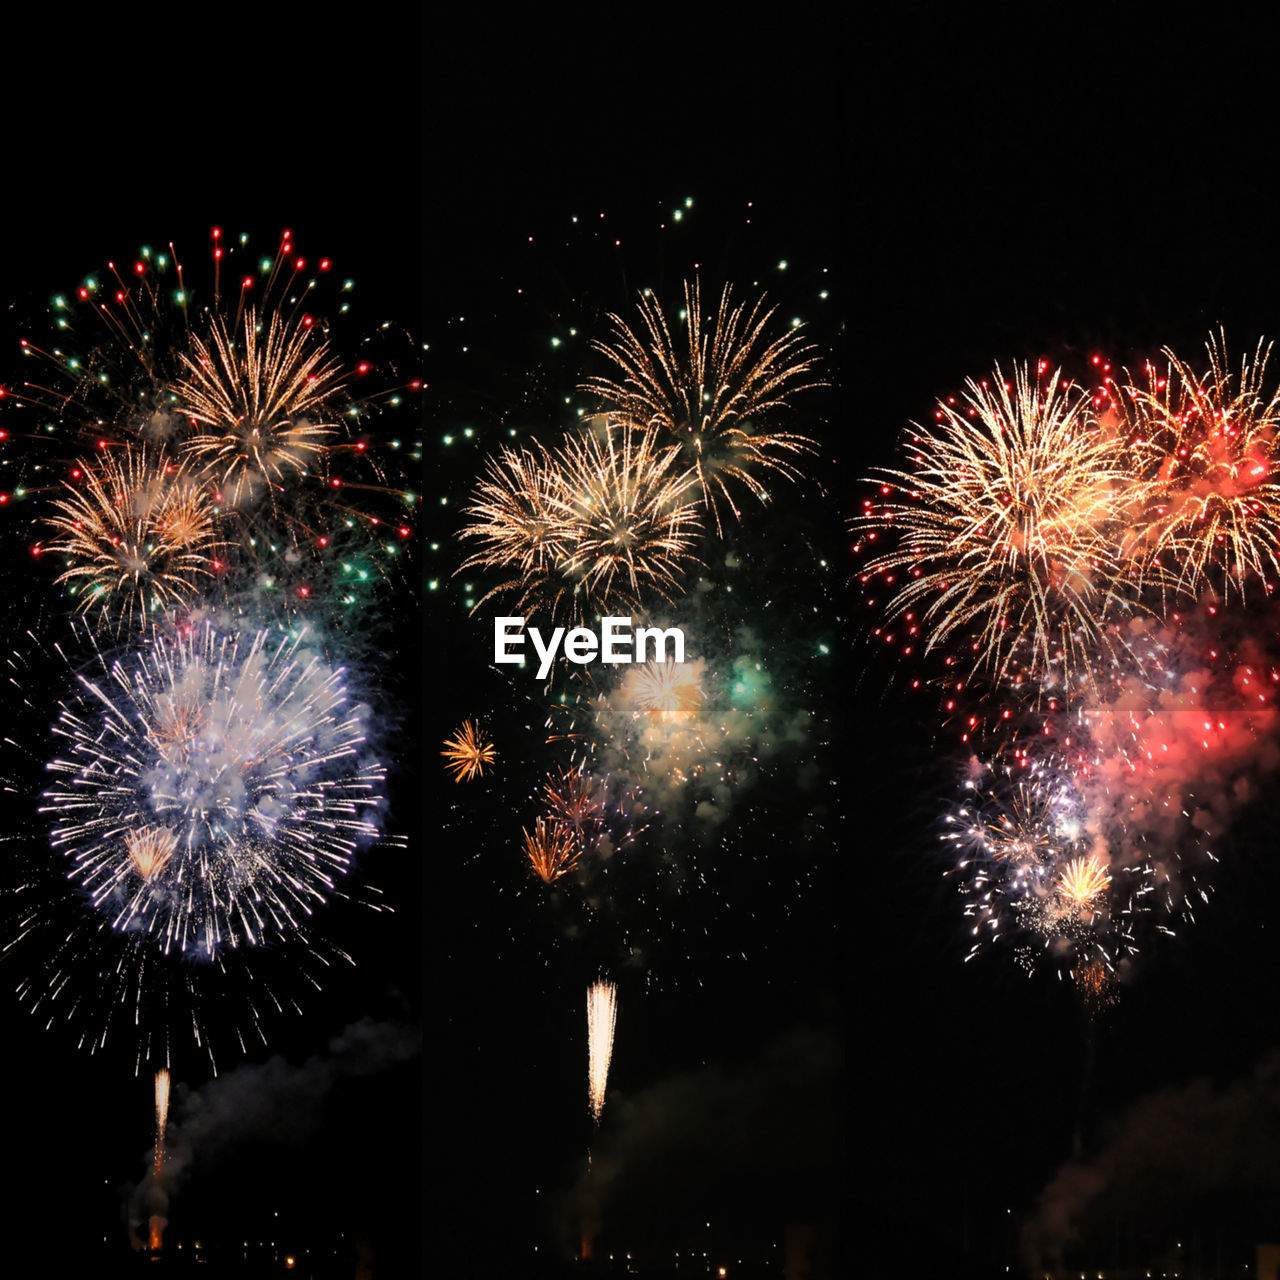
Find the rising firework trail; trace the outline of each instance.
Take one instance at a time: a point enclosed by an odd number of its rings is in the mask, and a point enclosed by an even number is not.
[[[161,1068],[155,1074],[154,1095],[156,1133],[153,1168],[153,1178],[157,1182],[161,1179],[165,1157],[165,1143],[170,1091],[170,1074],[167,1068]],[[164,1222],[160,1215],[153,1214],[149,1223],[149,1247],[153,1252],[161,1248]]]
[[[593,1120],[598,1126],[604,1106],[607,1081],[612,1052],[617,1008],[615,984],[607,980],[598,980],[588,988],[587,999],[588,1029],[588,1068],[589,1106]]]

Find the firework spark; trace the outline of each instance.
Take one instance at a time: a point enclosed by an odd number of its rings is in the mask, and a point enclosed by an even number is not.
[[[577,866],[583,848],[580,834],[573,827],[558,821],[538,818],[532,835],[527,829],[523,831],[525,853],[535,874],[546,884],[550,885]]]
[[[214,576],[220,544],[214,532],[212,508],[190,474],[161,455],[149,455],[145,449],[126,447],[108,453],[99,464],[82,463],[74,470],[79,483],[64,482],[52,505],[57,512],[44,520],[57,536],[41,550],[64,558],[68,568],[56,579],[78,597],[81,613],[99,609],[103,618],[119,626],[146,625],[157,616],[190,603],[202,583]]]
[[[446,766],[452,773],[456,782],[466,781],[483,775],[484,767],[495,765],[497,754],[495,747],[484,739],[474,722],[468,720],[444,743],[445,749],[442,754],[448,762]]]
[[[600,980],[589,986],[587,996],[588,1026],[588,1068],[589,1104],[593,1120],[598,1125],[604,1107],[608,1074],[611,1061],[617,1010],[616,986],[608,980]]]
[[[617,369],[612,376],[591,378],[583,385],[608,411],[679,444],[683,462],[695,471],[704,504],[711,509],[720,529],[722,504],[740,519],[732,488],[739,485],[763,503],[770,497],[762,476],[771,475],[794,479],[802,473],[797,459],[815,451],[813,442],[801,435],[764,429],[763,422],[787,406],[790,395],[820,384],[812,377],[817,351],[795,327],[779,336],[768,336],[775,308],[766,309],[762,298],[752,305],[734,303],[729,286],[723,290],[713,324],[704,324],[699,281],[684,284],[683,339],[673,337],[672,328],[657,301],[646,293],[640,300],[640,326],[635,330],[613,314],[611,338],[591,345]]]
[[[1280,432],[1280,390],[1265,391],[1265,372],[1271,349],[1260,341],[1252,358],[1244,357],[1233,375],[1221,334],[1207,342],[1209,369],[1201,375],[1166,348],[1167,368],[1162,372],[1148,365],[1146,385],[1131,384],[1124,390],[1134,416],[1135,447],[1143,467],[1151,474],[1150,494],[1143,517],[1130,534],[1129,549],[1143,564],[1145,576],[1157,571],[1161,584],[1192,598],[1212,585],[1222,594],[1243,593],[1250,578],[1260,578],[1270,589],[1280,578],[1280,481],[1276,480]]]
[[[940,401],[935,428],[917,428],[909,437],[910,469],[885,469],[879,506],[868,500],[854,527],[871,553],[863,572],[862,583],[881,582],[892,591],[888,615],[923,633],[926,652],[959,636],[971,637],[975,664],[1004,679],[1021,675],[1043,679],[1052,669],[1087,677],[1099,651],[1108,648],[1108,611],[1133,605],[1116,536],[1140,504],[1143,489],[1122,439],[1098,417],[1088,392],[1053,375],[1044,381],[1022,365],[1009,383],[997,367],[992,381],[969,382],[961,405]],[[886,534],[897,535],[881,550],[880,539]]]
[[[65,753],[48,766],[59,781],[46,792],[44,811],[55,819],[51,842],[69,859],[71,875],[114,930],[141,935],[162,951],[212,956],[224,947],[294,935],[347,871],[356,848],[373,840],[385,771],[368,757],[360,708],[350,703],[341,668],[331,668],[303,647],[306,630],[275,636],[222,634],[207,624],[166,636],[80,680],[78,695],[64,703],[54,731],[66,742]],[[197,704],[204,709],[204,720],[193,720],[179,711]]]
[[[192,458],[214,480],[232,509],[312,467],[337,429],[330,420],[332,398],[342,383],[341,365],[305,321],[288,324],[274,311],[263,325],[252,307],[245,312],[239,340],[223,319],[214,319],[209,343],[193,336],[192,354],[181,357],[186,375],[175,384],[181,410],[198,428],[185,445]]]

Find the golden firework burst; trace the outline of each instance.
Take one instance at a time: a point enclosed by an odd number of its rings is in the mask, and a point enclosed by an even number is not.
[[[208,341],[192,338],[192,354],[181,357],[186,374],[174,384],[180,409],[197,428],[184,445],[194,465],[216,483],[229,506],[236,507],[316,465],[337,430],[333,417],[335,396],[344,383],[339,362],[331,356],[326,342],[303,321],[287,322],[275,311],[263,326],[253,308],[247,309],[238,335],[221,317],[214,320]]]
[[[177,839],[173,832],[163,827],[148,826],[126,832],[125,839],[128,854],[134,866],[144,880],[150,881],[163,869],[170,859],[176,847]]]
[[[51,504],[55,512],[44,521],[56,535],[43,550],[65,558],[66,567],[56,581],[74,591],[81,613],[98,608],[118,626],[145,625],[154,614],[182,607],[196,594],[201,581],[215,573],[220,543],[214,531],[213,514],[205,493],[183,467],[141,448],[119,447],[92,464],[81,463],[75,481],[65,481]]]
[[[1111,879],[1106,862],[1097,854],[1071,859],[1060,873],[1056,883],[1060,893],[1072,906],[1083,907],[1104,892],[1110,884]]]
[[[882,471],[879,502],[869,499],[852,525],[868,555],[861,581],[889,588],[889,617],[909,616],[925,637],[926,652],[961,634],[971,641],[975,664],[1000,677],[1043,677],[1050,669],[1087,675],[1099,644],[1108,645],[1108,610],[1131,606],[1127,563],[1119,548],[1120,534],[1142,503],[1143,486],[1125,441],[1096,411],[1088,392],[1053,375],[1044,379],[1021,365],[1009,382],[997,367],[991,381],[969,381],[961,403],[939,402],[933,428],[915,427],[907,439],[910,467]]]
[[[640,298],[640,325],[635,330],[615,314],[610,316],[611,338],[591,345],[615,367],[614,375],[589,378],[583,385],[607,410],[647,430],[657,431],[680,448],[683,464],[695,470],[704,505],[711,507],[719,529],[722,503],[740,519],[732,488],[739,485],[763,503],[769,498],[765,477],[772,475],[795,479],[802,474],[799,459],[815,451],[815,443],[803,435],[766,429],[766,421],[788,406],[792,394],[823,384],[813,376],[817,348],[805,340],[798,325],[772,337],[770,331],[776,308],[766,308],[763,297],[751,305],[734,302],[730,286],[723,289],[713,323],[705,323],[698,279],[684,284],[683,334],[678,338],[657,300],[647,293]]]
[[[586,828],[602,821],[604,809],[603,801],[594,793],[590,776],[578,770],[564,769],[548,775],[542,789],[543,798],[553,820],[581,832]]]
[[[701,522],[696,505],[688,500],[694,474],[677,469],[678,451],[628,423],[600,417],[571,432],[559,449],[504,449],[492,462],[464,514],[469,518],[459,536],[479,543],[458,572],[479,568],[507,575],[476,602],[473,613],[495,596],[506,596],[512,609],[522,613],[535,610],[576,621],[610,611],[638,607],[648,595],[670,600],[679,592],[683,574],[696,560],[694,549]]]
[[[663,662],[651,661],[631,671],[626,685],[628,693],[638,709],[662,720],[685,718],[694,712],[701,695],[692,665],[669,659]]]

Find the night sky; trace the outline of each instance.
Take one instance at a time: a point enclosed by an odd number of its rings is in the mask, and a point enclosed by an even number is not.
[[[1215,845],[1214,895],[1195,924],[1145,950],[1109,1009],[1090,1019],[1071,987],[993,947],[966,964],[969,936],[938,835],[965,753],[898,665],[872,645],[845,524],[906,425],[995,363],[1041,358],[1079,372],[1094,354],[1131,367],[1168,345],[1193,353],[1219,325],[1236,351],[1275,331],[1279,282],[1266,33],[1219,18],[1172,32],[1083,14],[1000,25],[972,16],[850,16],[780,10],[765,27],[664,12],[637,19],[400,22],[355,11],[332,29],[219,15],[205,34],[35,22],[12,42],[3,86],[7,249],[0,320],[0,385],[15,379],[15,337],[39,323],[49,296],[141,244],[173,242],[198,263],[215,224],[270,242],[282,228],[359,280],[358,319],[414,327],[427,349],[419,593],[387,601],[381,641],[388,673],[392,819],[408,847],[364,856],[356,874],[387,894],[394,916],[336,910],[323,926],[357,961],[270,1030],[271,1049],[174,1072],[186,1170],[170,1201],[171,1238],[210,1243],[278,1238],[389,1274],[551,1275],[593,1222],[598,1250],[775,1258],[789,1224],[818,1224],[852,1275],[1020,1274],[1023,1232],[1041,1228],[1091,1269],[1182,1258],[1182,1274],[1241,1275],[1257,1241],[1280,1236],[1277,967],[1274,781],[1266,777]],[[749,651],[773,679],[769,741],[714,826],[675,805],[612,863],[549,891],[528,874],[518,844],[553,751],[540,741],[545,708],[533,677],[492,667],[488,610],[469,618],[458,513],[494,447],[559,432],[610,312],[630,314],[643,287],[672,300],[692,272],[803,319],[829,385],[798,397],[794,425],[818,442],[809,476],[737,527],[688,607],[711,658]],[[57,1250],[102,1268],[130,1262],[124,1207],[148,1168],[152,1097],[124,1044],[90,1058],[18,1007],[8,958],[0,961],[11,1188],[2,1217],[15,1259]],[[619,1016],[609,1099],[597,1134],[586,1111],[585,987],[606,972],[619,983]],[[493,732],[503,766],[490,778],[455,786],[440,766],[439,743],[472,715]],[[54,588],[32,583],[18,526],[2,531],[13,599],[56,611]],[[34,801],[16,785],[3,810],[11,830],[30,831]],[[44,726],[21,720],[7,734],[37,745]],[[39,854],[38,839],[21,834],[6,857]],[[1274,649],[1275,617],[1251,614]]]

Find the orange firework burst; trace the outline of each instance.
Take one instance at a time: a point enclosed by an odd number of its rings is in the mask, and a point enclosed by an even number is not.
[[[551,884],[576,866],[581,855],[582,847],[580,836],[571,826],[557,821],[548,821],[539,817],[536,821],[533,835],[524,829],[524,849],[533,870],[544,883]]]
[[[885,469],[878,504],[869,499],[853,526],[870,555],[861,578],[864,585],[879,582],[892,590],[888,614],[924,631],[926,652],[960,633],[972,635],[975,664],[1003,677],[1024,673],[1038,678],[1056,666],[1070,674],[1089,673],[1100,643],[1108,644],[1107,610],[1132,598],[1118,536],[1142,501],[1143,488],[1123,438],[1096,414],[1088,392],[1053,375],[1043,380],[1023,365],[1009,383],[997,366],[992,381],[969,381],[961,403],[939,402],[935,427],[914,429],[907,441],[910,469]]]
[[[485,766],[491,766],[495,763],[497,755],[495,747],[484,739],[476,726],[471,720],[467,720],[455,734],[445,741],[443,755],[448,762],[446,767],[452,771],[456,782],[466,781],[483,775]]]
[[[723,290],[713,324],[704,325],[698,280],[684,284],[683,338],[676,339],[659,304],[647,293],[640,300],[641,327],[636,332],[616,315],[611,316],[612,338],[591,345],[617,368],[615,376],[590,378],[582,388],[598,397],[608,410],[643,428],[658,431],[679,444],[685,464],[695,470],[704,504],[712,509],[719,529],[721,502],[740,519],[729,485],[738,484],[764,503],[769,497],[761,472],[796,479],[801,473],[796,458],[815,451],[813,442],[801,435],[762,429],[761,423],[786,406],[791,394],[821,384],[812,377],[817,348],[804,341],[797,327],[771,338],[767,334],[776,309],[765,309],[764,302],[734,304],[729,286]]]
[[[1274,584],[1280,577],[1280,481],[1277,476],[1280,424],[1280,391],[1266,392],[1264,379],[1271,348],[1260,342],[1252,358],[1242,357],[1237,374],[1232,373],[1221,333],[1207,342],[1209,369],[1201,375],[1166,348],[1167,367],[1162,373],[1148,364],[1146,385],[1130,385],[1124,389],[1135,420],[1135,450],[1152,478],[1144,518],[1131,536],[1131,548],[1148,574],[1156,572],[1159,582],[1185,594],[1198,596],[1211,572],[1218,569],[1222,593],[1243,592],[1250,577]]]
[[[212,576],[220,543],[214,533],[212,508],[191,476],[182,468],[141,448],[121,447],[94,464],[83,463],[75,469],[77,483],[65,482],[51,504],[56,512],[45,521],[57,535],[42,551],[64,557],[68,568],[56,579],[78,597],[81,613],[97,608],[119,627],[136,624],[144,627],[154,614],[186,605],[195,594],[202,579]]]
[[[280,486],[287,477],[305,473],[324,451],[337,428],[331,419],[332,401],[343,382],[339,363],[329,355],[327,344],[304,322],[287,323],[274,311],[264,330],[252,308],[246,311],[239,336],[220,317],[213,321],[210,345],[199,338],[192,338],[193,355],[181,357],[187,374],[175,384],[181,410],[198,428],[185,445],[194,462],[217,484],[231,508],[259,497],[264,489]]]
[[[1106,890],[1111,881],[1107,864],[1097,854],[1070,860],[1058,876],[1057,885],[1059,892],[1077,908],[1086,905]]]
[[[135,867],[145,880],[149,881],[165,867],[176,848],[177,838],[168,828],[149,826],[127,832],[125,838],[127,851]]]

